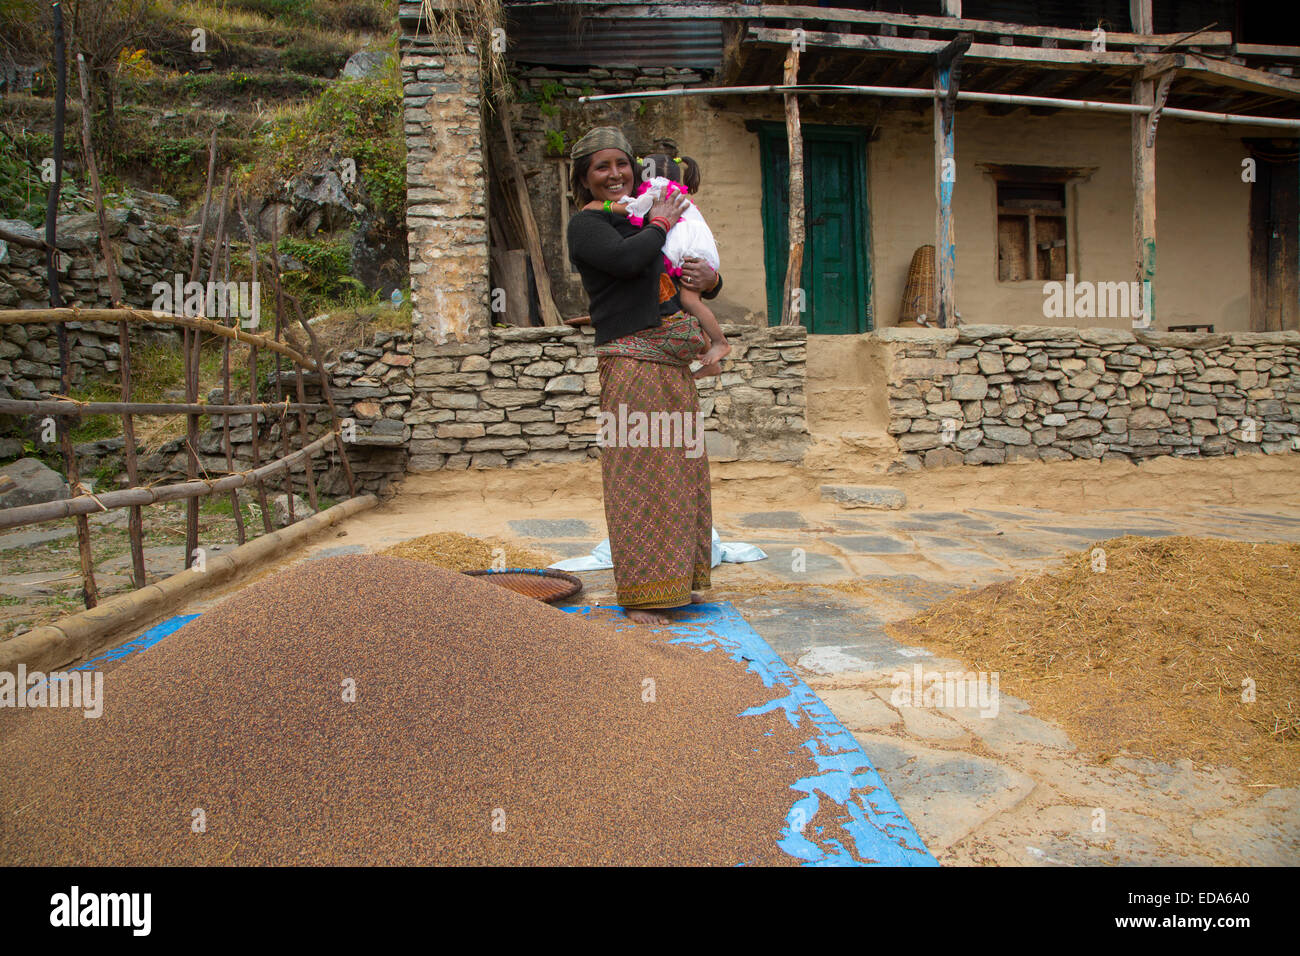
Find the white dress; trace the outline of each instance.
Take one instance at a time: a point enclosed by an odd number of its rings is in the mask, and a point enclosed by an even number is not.
[[[688,206],[677,223],[669,231],[662,253],[669,264],[668,272],[673,275],[680,275],[682,263],[686,258],[698,258],[708,262],[714,271],[720,271],[720,258],[714,237],[704,218],[694,203],[688,201]],[[687,194],[681,185],[663,177],[656,177],[648,181],[648,189],[635,199],[627,200],[629,218],[635,221],[643,219],[655,201],[670,191]]]

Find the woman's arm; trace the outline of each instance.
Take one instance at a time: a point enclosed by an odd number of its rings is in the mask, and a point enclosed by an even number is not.
[[[648,227],[625,239],[609,221],[601,216],[590,216],[579,213],[570,220],[568,234],[570,255],[576,261],[620,278],[631,278],[639,275],[660,255],[667,234],[659,228]]]
[[[685,287],[690,290],[697,292],[702,298],[709,299],[715,298],[722,289],[722,278],[720,274],[714,271],[707,261],[697,258],[685,258],[682,264],[682,280]]]

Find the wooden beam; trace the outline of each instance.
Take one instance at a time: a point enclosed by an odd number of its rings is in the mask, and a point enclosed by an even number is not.
[[[1102,53],[1085,50],[1008,46],[996,44],[973,44],[966,55],[969,59],[1001,63],[1029,63],[1048,68],[1075,68],[1082,66],[1143,67],[1151,61],[1151,56],[1132,52],[1110,51]],[[949,41],[805,31],[806,45],[885,54],[909,53],[938,54],[948,45]],[[793,34],[791,30],[754,26],[749,32],[753,42],[785,46],[790,44]],[[1262,71],[1247,71],[1253,74]]]
[[[934,75],[934,175],[936,203],[936,281],[937,325],[942,328],[955,323],[956,308],[955,293],[955,228],[952,205],[955,182],[955,116],[956,94],[960,85],[962,55],[972,45],[973,36],[963,34],[945,47],[936,59]]]
[[[1145,297],[1143,301],[1149,305],[1150,312],[1143,317],[1144,327],[1152,327],[1155,321],[1155,301],[1154,284],[1156,260],[1156,157],[1154,137],[1148,138],[1148,118],[1136,113],[1131,118],[1131,147],[1134,200],[1133,234],[1135,265],[1135,278]],[[1156,96],[1155,81],[1143,79],[1139,76],[1134,78],[1132,88],[1132,103],[1150,107],[1154,105]],[[1150,283],[1150,297],[1146,297],[1148,287],[1145,283]]]
[[[1283,76],[1194,54],[1184,54],[1185,60],[1183,68],[1192,73],[1200,73],[1221,85],[1261,92],[1276,92],[1300,99],[1300,79]]]
[[[803,149],[798,99],[797,93],[784,96],[789,160],[788,219],[789,254],[783,292],[781,325],[801,325],[801,314],[807,303],[807,290],[800,290],[800,309],[794,309],[794,295],[801,282],[805,232]],[[784,82],[787,86],[798,84],[799,50],[792,44],[785,59]]]
[[[1234,51],[1237,55],[1275,58],[1280,59],[1300,59],[1300,46],[1261,45],[1255,44],[1239,44],[1234,45]]]
[[[918,15],[809,6],[735,3],[731,4],[649,4],[641,2],[612,3],[607,0],[515,0],[509,5],[516,10],[532,6],[554,6],[577,7],[583,16],[597,17],[606,15],[617,18],[746,20],[750,21],[772,19],[879,25],[1040,39],[1045,38],[1090,45],[1093,38],[1091,30],[1039,26],[1002,21],[972,19],[944,16]],[[1229,31],[1199,33],[1189,40],[1186,34],[1147,34],[1107,32],[1107,46],[1153,45],[1159,47],[1177,45],[1212,47],[1231,47],[1233,39]]]
[[[1166,54],[1158,60],[1142,69],[1140,76],[1142,80],[1152,80],[1167,72],[1176,70],[1184,65],[1186,59],[1180,54]]]

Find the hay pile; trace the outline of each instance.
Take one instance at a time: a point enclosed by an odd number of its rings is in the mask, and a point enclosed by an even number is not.
[[[378,552],[383,555],[420,561],[455,571],[485,570],[493,567],[494,550],[499,548],[505,552],[505,568],[544,568],[558,559],[547,553],[524,548],[493,538],[477,538],[453,532],[437,532],[403,542]]]
[[[303,563],[236,594],[157,645],[104,673],[103,716],[86,720],[79,709],[8,710],[0,716],[0,865],[652,864],[671,865],[797,864],[775,845],[798,794],[790,785],[819,771],[803,745],[809,731],[791,727],[782,708],[739,716],[785,693],[722,655],[670,644],[643,627],[624,630],[585,621],[465,575],[390,557],[348,556]],[[828,803],[811,824],[832,832],[838,810]]]
[[[1105,571],[1091,549],[1074,555],[1060,571],[1030,576],[957,595],[907,622],[890,627],[895,637],[959,658],[975,669],[1000,672],[1001,689],[1027,700],[1037,714],[1059,721],[1082,750],[1107,758],[1123,749],[1168,761],[1182,759],[1240,767],[1250,784],[1300,784],[1300,544],[1243,542],[1187,537],[1152,539],[1128,536],[1104,542]],[[1253,682],[1255,702],[1243,702],[1243,682]]]

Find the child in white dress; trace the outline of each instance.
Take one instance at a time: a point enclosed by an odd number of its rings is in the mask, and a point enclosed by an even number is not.
[[[731,350],[715,316],[697,292],[687,288],[679,282],[684,261],[691,258],[706,260],[715,272],[720,271],[720,259],[713,234],[695,204],[690,202],[677,223],[669,230],[663,250],[666,272],[677,284],[678,296],[684,311],[698,319],[711,344],[698,375],[719,374],[721,361]],[[670,157],[665,154],[653,154],[638,160],[642,167],[643,180],[635,199],[629,198],[610,204],[609,211],[626,214],[634,225],[641,225],[653,203],[674,193],[688,195],[696,192],[700,184],[699,165],[689,157]],[[594,203],[587,208],[599,208],[604,204]]]

